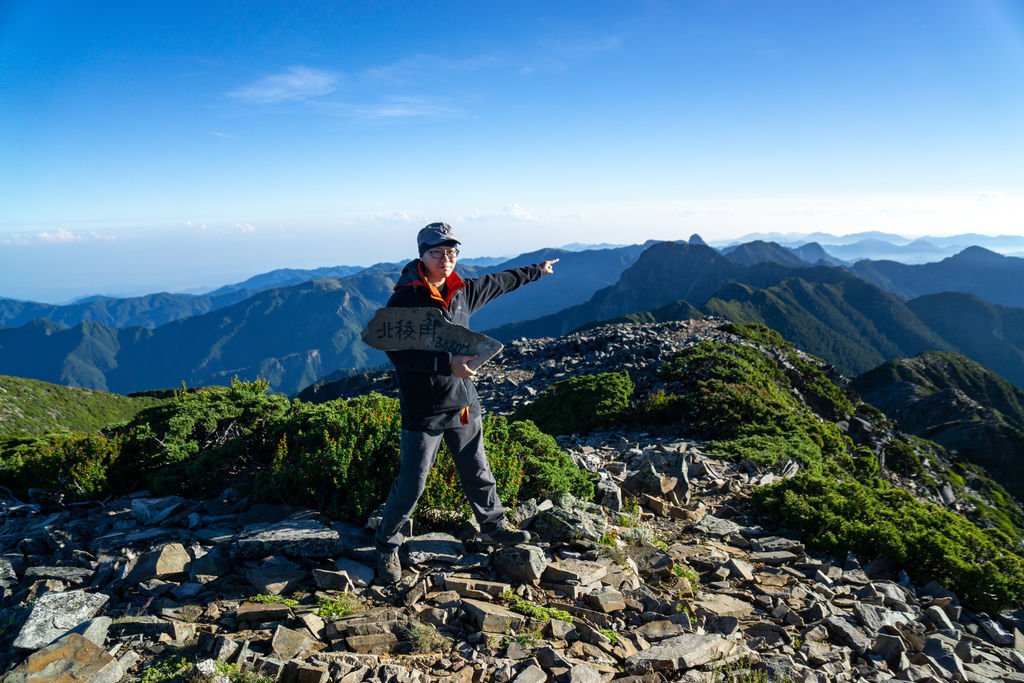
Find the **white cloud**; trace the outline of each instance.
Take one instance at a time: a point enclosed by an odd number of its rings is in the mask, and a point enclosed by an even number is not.
[[[507,205],[503,208],[501,213],[507,216],[518,220],[531,221],[537,220],[537,217],[517,203],[512,203]]]
[[[463,115],[460,109],[421,97],[395,97],[386,98],[383,102],[368,104],[340,104],[333,107],[334,111],[344,114],[366,119],[389,120],[412,118],[444,118],[457,117]]]
[[[63,243],[81,241],[82,237],[63,228],[59,228],[54,232],[41,232],[37,234],[37,238],[41,241],[47,243]]]
[[[449,72],[463,72],[476,71],[488,68],[500,68],[508,62],[505,58],[497,55],[483,55],[460,58],[443,57],[429,54],[418,54],[397,61],[393,63],[368,69],[361,74],[366,80],[396,83],[420,83],[425,79]]]
[[[269,75],[255,82],[230,92],[228,96],[253,104],[270,104],[291,101],[301,101],[329,94],[336,89],[339,77],[331,72],[294,65],[283,72]]]
[[[93,239],[101,241],[107,241],[109,242],[117,240],[117,236],[112,234],[107,234],[95,232],[91,232],[90,235]]]
[[[236,223],[235,228],[240,232],[244,234],[251,234],[256,232],[256,228],[252,224],[246,223]]]

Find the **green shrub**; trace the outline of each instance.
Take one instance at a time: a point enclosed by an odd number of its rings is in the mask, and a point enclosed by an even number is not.
[[[321,404],[295,402],[289,411],[270,428],[258,458],[268,466],[257,474],[254,491],[260,499],[313,507],[339,519],[364,520],[371,510],[385,499],[398,470],[400,419],[397,401],[376,393],[347,400],[341,399]]]
[[[229,469],[237,470],[248,464],[248,455],[263,445],[269,425],[285,414],[290,403],[285,397],[267,393],[267,381],[242,382],[234,380],[229,387],[208,387],[195,391],[178,390],[168,403],[139,413],[134,420],[117,432],[124,436],[123,457],[110,471],[111,483],[119,490],[127,491],[143,486],[160,494],[201,492],[220,485]]]
[[[550,497],[554,498],[566,492],[581,500],[591,500],[594,495],[594,484],[590,475],[576,466],[571,457],[559,448],[554,438],[544,433],[531,421],[519,421],[511,423],[506,448],[522,461],[524,474],[520,492],[521,499]]]
[[[913,476],[920,477],[925,474],[923,464],[919,455],[910,443],[903,440],[893,439],[886,443],[883,449],[885,467],[900,475],[909,477]]]
[[[42,488],[61,492],[75,499],[91,498],[106,495],[109,491],[107,471],[121,456],[121,444],[119,438],[108,438],[98,434],[64,433],[58,432],[36,437],[8,439],[0,444],[0,483],[20,492],[30,488]]]
[[[547,389],[532,403],[520,408],[513,416],[515,420],[531,420],[543,431],[552,434],[586,433],[594,429],[615,423],[629,407],[634,386],[627,372],[609,372],[592,375],[585,375],[558,382]]]
[[[765,464],[791,458],[812,469],[819,469],[826,460],[850,460],[846,454],[853,444],[835,424],[820,417],[797,397],[793,384],[778,362],[759,349],[750,346],[705,340],[678,353],[662,367],[661,376],[671,393],[664,390],[649,397],[638,409],[641,419],[656,423],[674,423],[690,436],[712,440],[711,448],[716,452]]]
[[[142,412],[130,423],[116,429],[113,437],[61,433],[33,438],[9,439],[0,444],[0,482],[19,490],[34,486],[58,489],[80,498],[130,490],[143,486],[159,493],[201,494],[243,474],[251,479],[252,493],[261,500],[314,507],[338,519],[362,521],[385,499],[398,472],[400,426],[399,401],[374,394],[316,405],[267,394],[267,383],[261,381],[177,392],[167,403]],[[532,422],[509,422],[503,417],[487,416],[484,421],[484,444],[500,496],[508,508],[514,506],[523,492],[532,497],[568,492],[584,499],[593,497],[593,483],[557,445],[553,438],[539,431]],[[451,455],[442,446],[418,509],[438,509],[466,517],[470,513]]]
[[[276,427],[267,443],[276,443],[272,453],[262,456],[271,463],[257,478],[256,494],[264,499],[315,507],[339,519],[362,521],[386,498],[398,470],[399,456],[400,418],[397,400],[373,394],[352,399],[318,404],[295,403],[288,418]],[[534,497],[566,491],[588,499],[593,496],[593,483],[557,445],[553,438],[541,432],[530,422],[509,423],[505,417],[487,415],[483,421],[485,449],[504,506],[513,507],[521,496]],[[470,512],[453,459],[443,441],[417,507],[417,516],[427,511],[439,510],[465,518]]]
[[[867,486],[842,472],[827,476],[805,473],[776,485],[755,490],[754,502],[758,509],[798,532],[811,547],[839,555],[851,551],[870,558],[882,556],[899,563],[919,583],[935,580],[954,590],[965,602],[978,608],[995,609],[1019,602],[1024,596],[1024,560],[1017,554],[1012,540],[1004,534],[980,529],[962,517],[931,504],[921,502],[905,491],[881,486]]]

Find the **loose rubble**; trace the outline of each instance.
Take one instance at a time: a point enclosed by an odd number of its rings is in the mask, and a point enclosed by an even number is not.
[[[599,474],[598,504],[571,499],[524,501],[510,516],[534,535],[531,543],[494,551],[476,542],[471,531],[416,533],[402,549],[403,577],[395,588],[374,585],[370,530],[330,520],[312,510],[254,503],[228,488],[216,499],[154,498],[144,493],[116,500],[65,506],[51,500],[34,503],[0,501],[0,682],[138,680],[149,667],[181,657],[182,666],[216,680],[228,665],[283,683],[325,683],[327,681],[551,682],[744,680],[744,672],[758,672],[761,681],[1024,681],[1024,612],[974,613],[940,585],[913,586],[898,569],[868,558],[820,556],[780,530],[762,527],[750,513],[749,497],[755,487],[794,475],[799,469],[793,462],[771,470],[724,460],[706,451],[704,445],[652,433],[610,432],[562,440],[562,445],[579,464]],[[585,335],[511,343],[484,384],[490,402],[508,410],[544,384],[591,367],[591,360],[548,365],[547,360],[593,358],[592,366],[626,365],[622,358],[646,358],[637,368],[701,336],[723,334],[713,322],[621,327],[625,331],[599,346]]]

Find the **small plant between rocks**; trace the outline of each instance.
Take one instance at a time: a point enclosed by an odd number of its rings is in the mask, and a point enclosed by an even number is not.
[[[322,597],[318,599],[316,614],[322,618],[327,619],[339,619],[356,613],[362,611],[363,605],[358,599],[346,591],[335,596],[329,597]]]
[[[511,591],[505,590],[499,596],[499,600],[507,604],[510,610],[531,618],[546,622],[555,619],[569,623],[573,623],[573,617],[566,611],[555,608],[543,607],[534,603],[521,598]]]

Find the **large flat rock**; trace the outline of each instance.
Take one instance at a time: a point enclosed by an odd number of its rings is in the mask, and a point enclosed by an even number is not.
[[[235,543],[234,553],[238,558],[253,559],[276,555],[305,558],[331,558],[339,556],[343,549],[343,543],[338,532],[315,520],[309,519],[287,520],[271,524],[250,527],[240,533]]]
[[[626,671],[633,673],[642,673],[646,671],[685,670],[713,662],[726,664],[742,657],[747,650],[744,646],[715,634],[684,634],[664,640],[648,649],[630,656],[625,663]]]
[[[96,614],[109,599],[107,595],[100,593],[88,593],[82,590],[45,594],[36,601],[26,621],[14,642],[13,647],[21,649],[32,650],[44,647]]]

